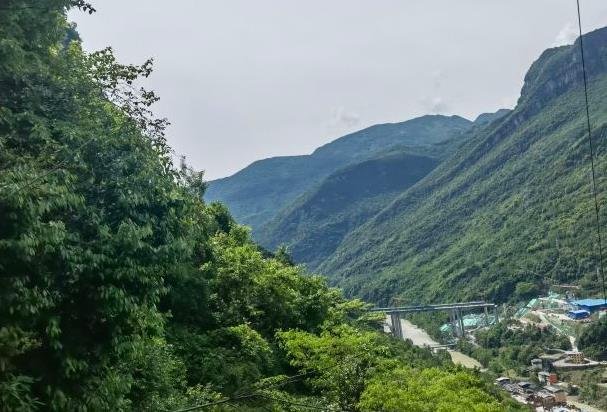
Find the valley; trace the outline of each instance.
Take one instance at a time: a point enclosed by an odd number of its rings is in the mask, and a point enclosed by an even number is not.
[[[590,168],[585,131],[582,78],[577,58],[579,43],[546,50],[529,69],[516,108],[479,116],[473,123],[457,117],[428,116],[392,125],[378,125],[336,140],[306,157],[261,160],[231,177],[209,183],[208,200],[224,201],[235,215],[251,226],[254,238],[270,251],[285,245],[296,262],[324,276],[347,293],[382,305],[394,298],[428,303],[439,299],[509,301],[525,298],[528,292],[546,291],[551,284],[574,283],[583,287],[590,296],[601,291],[597,274],[592,191],[588,184]],[[607,62],[604,51],[607,47],[607,29],[600,29],[586,35],[592,127],[596,136],[597,189],[600,203],[606,200],[607,178],[602,171],[607,163],[604,134],[607,117]],[[295,171],[313,167],[316,171],[307,177],[305,187],[291,178],[287,191],[276,180],[288,166]],[[329,171],[315,165],[330,152],[336,157],[341,152],[348,153]],[[267,219],[249,218],[260,201],[272,202]],[[244,177],[262,168],[266,171],[255,179],[255,186],[247,185]],[[247,193],[256,192],[258,200],[250,201]],[[607,218],[602,207],[600,220]],[[265,196],[267,189],[275,194]]]
[[[421,13],[406,2],[364,10],[365,4],[349,4],[330,15],[331,4],[229,4],[210,1],[173,5],[153,0],[143,8],[120,2],[118,15],[99,14],[99,41],[113,35],[113,45],[91,50],[72,17],[97,13],[93,4],[78,0],[7,0],[0,10],[0,412],[72,411],[355,412],[607,411],[607,287],[603,257],[607,204],[607,27],[588,32],[574,40],[570,33],[540,54],[525,74],[517,103],[502,109],[506,73],[489,61],[511,62],[496,41],[480,53],[468,43],[479,38],[478,26],[457,22],[455,42],[442,32],[449,24],[439,19],[438,38],[427,26],[400,38],[392,31],[410,27],[392,19],[393,11]],[[230,176],[209,181],[179,151],[192,143],[219,177],[252,161],[271,140],[277,147],[262,153],[302,153],[257,160]],[[164,48],[160,79],[171,97],[153,110],[160,97],[150,88],[155,57],[136,64],[120,62],[119,56],[135,57]],[[304,154],[302,129],[344,134]],[[448,21],[465,3],[444,2],[430,14],[445,10]],[[460,105],[440,97],[444,82],[450,84]],[[191,127],[170,128],[167,110]],[[428,61],[415,71],[412,51],[425,54]],[[536,29],[556,4],[532,18]],[[433,69],[435,62],[452,67],[448,74]],[[462,74],[477,73],[465,89]],[[324,22],[331,27],[313,42]],[[429,92],[413,96],[422,84]],[[450,112],[459,107],[468,118]],[[353,19],[362,23],[343,30]]]
[[[422,347],[428,347],[432,348],[441,345],[436,341],[424,330],[405,319],[400,319],[401,327],[403,331],[403,340],[410,340],[415,346]],[[477,368],[481,369],[482,365],[475,359],[456,350],[449,349],[448,352],[450,357],[454,364],[463,366],[472,369]],[[386,327],[388,330],[392,327],[390,318],[386,316]]]
[[[550,398],[530,363],[533,359],[553,355],[555,363],[540,368],[544,373],[558,371],[560,386],[577,403],[578,396],[598,407],[604,407],[601,375],[607,355],[607,348],[598,343],[607,332],[607,318],[600,310],[581,323],[573,317],[582,316],[577,301],[567,294],[573,290],[590,301],[600,301],[603,288],[597,246],[593,190],[589,180],[592,165],[588,150],[583,78],[579,61],[579,38],[573,45],[547,49],[528,70],[517,105],[513,109],[484,114],[466,124],[457,119],[457,126],[435,139],[405,135],[398,145],[380,150],[382,125],[340,138],[335,142],[353,148],[349,141],[367,141],[361,153],[334,170],[316,175],[309,184],[283,196],[267,219],[249,220],[255,240],[270,251],[285,246],[295,263],[328,277],[330,283],[343,289],[347,296],[358,297],[380,306],[430,304],[439,302],[490,301],[500,305],[500,320],[477,324],[472,330],[459,332],[443,315],[431,314],[400,320],[404,337],[419,347],[454,346],[448,351],[453,363],[480,368],[496,378],[501,374],[532,381],[536,388],[527,401],[536,404],[542,396]],[[587,34],[584,39],[587,59],[590,119],[594,140],[597,201],[602,206],[607,200],[607,143],[607,27]],[[219,200],[236,205],[238,215],[247,192],[232,192],[233,198],[219,196],[222,187],[243,181],[238,174],[218,182],[209,182]],[[588,370],[581,375],[557,369],[570,366],[573,352],[586,357]],[[526,302],[546,302],[559,301],[555,308],[524,307]],[[436,121],[453,127],[454,117],[444,118],[432,117]],[[255,182],[278,190],[280,186],[262,178]],[[607,219],[605,208],[598,207],[600,225]],[[408,121],[425,125],[428,116]],[[259,162],[269,167],[273,159]],[[566,294],[559,287],[571,288]],[[515,394],[521,390],[508,386]],[[405,127],[405,122],[390,127]]]

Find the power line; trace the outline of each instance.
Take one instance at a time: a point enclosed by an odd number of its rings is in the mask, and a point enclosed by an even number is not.
[[[184,409],[180,409],[172,412],[187,412],[202,409],[213,406],[223,404],[229,403],[238,400],[261,396],[255,392],[251,392],[245,394],[228,397],[212,402],[207,403],[205,404],[195,405]],[[314,372],[306,372],[300,374],[289,376],[283,381],[265,385],[260,385],[262,386],[256,390],[267,389],[284,385],[298,380],[313,373]]]
[[[196,405],[186,408],[177,410],[173,412],[189,412],[223,404],[232,404],[236,401],[239,401],[245,399],[260,398],[294,406],[297,406],[313,410],[326,411],[340,412],[340,410],[327,407],[323,407],[300,402],[296,402],[285,399],[274,397],[267,394],[254,392],[249,394],[233,397],[221,399],[217,401],[205,403],[205,404]]]
[[[21,186],[16,186],[18,187],[9,194],[12,196],[25,189],[31,187],[35,183],[40,180],[65,167],[69,161],[67,158],[55,164],[52,168],[37,176],[32,179]],[[77,153],[94,140],[93,138],[90,138],[78,146],[72,151],[75,153]],[[6,184],[0,187],[0,189],[8,188],[11,184]]]
[[[216,401],[198,405],[174,411],[175,412],[186,412],[193,411],[205,408],[222,404],[228,404],[234,401],[249,398],[256,396],[256,394],[250,394],[246,395],[235,397],[226,398]]]
[[[277,398],[264,394],[259,394],[260,397],[270,400],[294,406],[298,406],[306,408],[315,410],[328,411],[337,411],[339,410],[329,408],[327,407],[321,407],[314,405],[307,404],[296,402],[290,401],[285,399]]]
[[[179,409],[171,412],[187,412],[194,411],[222,404],[227,404],[236,400],[247,399],[258,397],[269,399],[279,402],[288,403],[294,406],[299,406],[317,410],[339,412],[341,409],[332,409],[328,407],[323,408],[319,406],[294,402],[283,399],[272,398],[272,397],[266,394],[256,392],[253,392],[242,395],[225,398],[215,401],[193,406],[183,409]],[[261,390],[277,387],[300,380],[304,377],[316,373],[316,371],[310,371],[287,377],[284,381],[262,387]],[[324,369],[326,371],[342,366],[348,361],[358,358],[366,353],[361,353],[359,355],[348,357],[342,362]]]
[[[584,51],[582,29],[580,6],[580,0],[577,0],[577,10],[579,33],[579,39],[583,77],[586,116],[589,147],[591,162],[591,166],[592,184],[594,200],[595,210],[596,228],[599,252],[599,261],[598,270],[602,284],[603,298],[607,303],[607,296],[603,263],[602,237],[601,235],[600,222],[599,207],[595,175],[594,154],[594,150],[592,140],[592,132],[590,118],[589,104],[588,85]]]

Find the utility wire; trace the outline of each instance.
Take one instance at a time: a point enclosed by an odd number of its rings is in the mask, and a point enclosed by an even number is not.
[[[277,402],[294,406],[298,406],[303,407],[308,409],[326,411],[335,411],[337,410],[333,409],[326,407],[321,407],[314,405],[307,404],[296,402],[291,401],[274,397],[264,394],[259,394],[259,397]]]
[[[243,399],[250,398],[257,396],[256,394],[250,394],[234,397],[226,398],[216,401],[198,405],[174,411],[175,412],[187,412],[201,409],[222,404],[228,404],[235,401]]]
[[[592,132],[590,118],[589,103],[588,84],[584,52],[583,41],[581,17],[580,6],[580,0],[577,0],[577,10],[579,33],[581,60],[582,66],[586,113],[587,127],[591,165],[592,184],[594,200],[597,238],[598,242],[599,256],[599,261],[598,270],[602,284],[603,299],[607,303],[607,296],[603,263],[602,239],[600,225],[599,205],[596,184],[594,158],[594,150],[592,140]]]
[[[204,404],[196,405],[186,408],[173,411],[174,412],[187,412],[202,409],[213,406],[223,404],[228,404],[237,400],[246,399],[254,397],[259,397],[260,395],[255,392],[248,392],[250,393],[239,394],[231,397],[227,397],[216,401],[210,402]],[[262,385],[256,390],[261,390],[270,388],[277,387],[291,383],[301,379],[306,376],[312,374],[312,372],[307,372],[287,377],[284,381],[283,381],[272,384]]]
[[[72,159],[65,158],[65,159],[57,163],[51,168],[35,177],[21,186],[17,185],[16,189],[10,193],[11,196],[15,195],[21,191],[32,186],[35,183],[59,170],[64,168]],[[71,150],[73,153],[77,153],[96,139],[89,138],[75,148]],[[10,182],[1,186],[0,185],[0,189],[4,189],[10,187]],[[61,149],[56,152],[57,155],[61,150]]]
[[[315,410],[339,412],[339,409],[332,409],[328,407],[320,407],[316,405],[312,405],[308,404],[295,402],[284,399],[276,398],[264,393],[260,393],[259,391],[275,387],[279,387],[302,379],[307,376],[314,374],[314,371],[310,371],[288,377],[283,381],[272,384],[264,385],[252,392],[225,398],[215,401],[197,405],[173,411],[174,412],[187,412],[199,410],[218,405],[225,404],[229,404],[239,400],[255,398],[261,398],[274,401]],[[342,365],[338,364],[326,369],[330,370]]]
[[[296,402],[271,396],[263,393],[250,393],[250,394],[239,396],[221,399],[217,401],[207,403],[193,406],[184,409],[180,409],[173,412],[189,412],[223,404],[233,405],[235,401],[254,398],[260,398],[294,406],[297,406],[313,410],[340,412],[339,410],[299,402]]]

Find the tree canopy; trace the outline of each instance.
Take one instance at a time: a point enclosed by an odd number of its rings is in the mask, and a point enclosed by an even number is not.
[[[310,407],[350,410],[390,410],[390,405],[378,405],[372,384],[381,380],[410,379],[413,385],[423,373],[462,381],[457,393],[488,408],[503,402],[499,396],[483,390],[474,374],[452,369],[448,360],[378,333],[377,318],[367,315],[364,302],[346,300],[322,278],[310,275],[292,263],[283,249],[274,256],[261,250],[251,239],[248,229],[237,224],[224,206],[201,201],[205,186],[202,175],[186,167],[174,167],[164,133],[168,121],[154,117],[150,106],[159,98],[152,92],[139,87],[139,79],[152,73],[152,60],[139,65],[119,64],[110,48],[90,54],[83,52],[76,29],[65,17],[73,6],[92,13],[93,7],[79,0],[51,0],[35,3],[11,0],[0,11],[0,410],[174,410],[204,404],[219,410],[304,410]]]

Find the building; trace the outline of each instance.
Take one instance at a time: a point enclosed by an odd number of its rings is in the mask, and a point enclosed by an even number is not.
[[[551,393],[547,391],[540,391],[536,393],[534,401],[534,406],[538,407],[542,407],[546,410],[549,410],[554,407],[556,403],[555,396]]]
[[[553,353],[545,353],[540,355],[539,358],[541,358],[543,363],[543,369],[546,370],[551,370],[555,362],[559,361],[564,355],[565,354],[561,351],[550,351]]]
[[[536,358],[531,360],[531,366],[533,370],[542,370],[543,366],[543,364],[542,359]]]
[[[583,352],[577,351],[569,351],[565,353],[567,357],[567,362],[575,364],[581,364],[585,363],[585,360]]]
[[[565,390],[559,387],[551,385],[544,386],[544,390],[548,392],[554,396],[555,402],[557,404],[566,404],[567,402],[567,394]]]
[[[549,377],[550,373],[545,371],[540,371],[538,374],[538,381],[543,384],[549,383]]]
[[[504,376],[500,377],[495,380],[496,384],[503,385],[508,384],[510,383],[510,379],[507,377],[502,377]]]
[[[607,300],[601,299],[582,299],[580,300],[576,300],[571,302],[577,309],[581,310],[585,310],[592,313],[602,310],[607,310]]]
[[[556,373],[550,372],[548,378],[548,383],[552,384],[556,384],[558,381],[558,377]]]
[[[523,381],[521,382],[519,382],[518,385],[525,393],[528,393],[533,392],[534,386],[531,382]]]
[[[577,320],[585,319],[589,317],[590,317],[590,311],[583,309],[578,309],[576,310],[572,310],[567,312],[567,316],[572,319]]]

